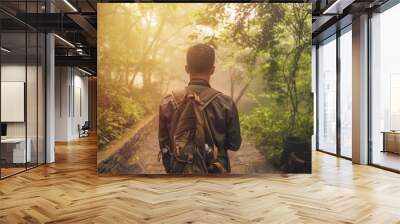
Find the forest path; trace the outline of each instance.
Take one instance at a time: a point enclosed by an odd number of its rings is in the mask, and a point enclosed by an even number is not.
[[[270,173],[277,172],[265,159],[265,157],[249,142],[245,139],[243,139],[242,145],[238,152],[229,151],[229,155],[231,166],[231,173],[236,174]],[[159,146],[158,141],[158,127],[157,122],[153,121],[147,125],[152,125],[149,132],[140,142],[134,155],[134,161],[140,162],[140,165],[143,169],[143,173],[150,174],[156,174],[165,173],[164,168],[161,161],[158,161]]]

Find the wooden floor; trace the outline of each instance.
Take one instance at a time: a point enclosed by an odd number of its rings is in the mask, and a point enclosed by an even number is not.
[[[99,177],[96,173],[96,147],[94,138],[87,138],[81,141],[57,145],[57,163],[40,167],[0,181],[0,223],[173,223],[381,223],[400,223],[400,175],[368,166],[352,165],[350,161],[340,159],[321,153],[313,153],[313,175],[292,175],[286,176],[277,174],[252,177],[247,176],[215,178],[158,178],[124,176],[120,177]]]
[[[390,152],[382,152],[378,150],[375,150],[373,156],[373,163],[378,165],[386,167],[397,170],[400,170],[400,154],[398,154]]]
[[[1,168],[1,175],[2,179],[4,177],[10,176],[17,173],[25,171],[27,169],[24,167],[22,168],[18,167],[16,168],[12,167],[9,167],[5,168]]]

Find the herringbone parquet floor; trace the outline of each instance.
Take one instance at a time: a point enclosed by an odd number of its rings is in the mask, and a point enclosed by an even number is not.
[[[111,176],[100,177],[96,173],[96,147],[94,138],[87,138],[81,141],[57,145],[57,163],[43,166],[4,180],[0,181],[0,223],[210,223],[380,223],[400,223],[400,175],[368,166],[352,165],[350,161],[336,158],[332,156],[316,152],[313,156],[313,175],[275,175],[201,178]]]

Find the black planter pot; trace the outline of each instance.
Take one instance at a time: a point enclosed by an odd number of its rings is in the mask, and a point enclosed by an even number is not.
[[[311,153],[311,145],[310,140],[294,136],[289,136],[284,139],[284,146],[282,156],[282,170],[288,173],[311,173],[311,166],[312,162]]]

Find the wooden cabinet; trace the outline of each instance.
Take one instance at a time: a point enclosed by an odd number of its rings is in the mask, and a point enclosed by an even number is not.
[[[383,134],[383,152],[390,152],[400,154],[400,132],[382,132]]]

